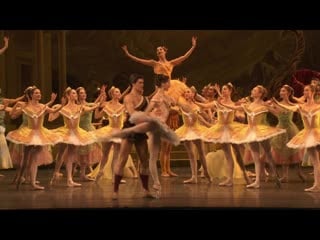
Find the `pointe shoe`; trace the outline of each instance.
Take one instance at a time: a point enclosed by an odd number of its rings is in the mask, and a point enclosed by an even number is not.
[[[59,173],[54,173],[52,178],[51,179],[49,183],[49,185],[54,185],[59,177]]]
[[[226,179],[226,180],[218,184],[220,186],[226,187],[230,187],[233,186],[233,181],[230,179]]]
[[[246,174],[244,174],[244,178],[247,184],[248,185],[252,183],[253,182],[251,178]]]
[[[170,177],[170,175],[166,172],[165,172],[160,175],[163,177]]]
[[[184,180],[183,183],[186,184],[197,184],[197,178],[195,177],[193,177],[187,180]]]
[[[27,180],[23,177],[21,177],[17,179],[17,183],[16,188],[18,191],[21,185],[22,184]]]
[[[68,187],[80,187],[81,185],[82,184],[71,181],[68,181],[67,184]]]
[[[175,173],[171,171],[168,172],[169,176],[173,177],[177,177],[179,176]]]
[[[36,184],[32,184],[33,191],[34,190],[43,190],[46,189],[42,186]]]
[[[207,179],[209,183],[212,183],[212,180],[210,176],[208,175],[210,174],[205,174],[205,178]]]
[[[314,185],[312,187],[304,189],[304,191],[309,192],[320,192],[320,186]]]
[[[161,190],[161,186],[160,183],[156,183],[152,185],[154,186],[152,188],[155,190],[160,191]]]
[[[255,188],[256,189],[260,188],[260,184],[256,182],[253,183],[248,185],[247,184],[246,188]]]

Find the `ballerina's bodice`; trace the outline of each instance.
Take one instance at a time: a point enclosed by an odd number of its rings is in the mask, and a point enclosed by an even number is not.
[[[246,114],[247,114],[247,119],[249,127],[250,126],[263,125],[267,125],[267,121],[266,118],[268,111],[265,107],[258,109],[256,109],[252,110],[245,105],[244,104],[243,108]]]
[[[232,123],[234,120],[235,111],[231,109],[224,107],[220,104],[215,101],[214,103],[216,107],[217,111],[217,115],[218,119],[217,118],[217,123],[220,124],[224,125]]]
[[[46,113],[47,106],[44,106],[41,110],[37,112],[32,109],[28,108],[25,108],[22,110],[25,117],[27,121],[27,127],[34,130],[39,129],[43,126],[44,116],[45,111]]]
[[[120,109],[114,110],[107,107],[104,107],[103,110],[104,114],[108,117],[109,121],[109,126],[112,128],[122,128],[124,119],[124,114],[125,112],[123,107],[118,108]]]
[[[200,110],[198,107],[193,109],[189,112],[186,112],[181,109],[182,117],[183,122],[185,126],[190,127],[197,126],[195,125],[199,124],[198,115],[200,111]]]
[[[167,61],[164,63],[157,61],[154,67],[154,73],[158,75],[160,75],[161,74],[169,77],[170,80],[171,78],[171,74],[173,70],[174,66],[168,61]]]
[[[80,107],[77,111],[73,112],[69,110],[62,108],[64,109],[60,110],[60,114],[63,116],[64,122],[65,127],[71,129],[75,129],[79,127],[81,112],[82,111]]]
[[[87,131],[91,131],[95,130],[95,128],[92,124],[92,117],[93,111],[87,111],[89,112],[85,112],[81,114],[79,125],[81,128]],[[86,106],[91,107],[95,104],[93,103],[87,103]]]
[[[299,109],[303,121],[304,127],[305,129],[318,128],[320,127],[320,108],[317,109],[312,111],[309,111],[303,110],[300,106]]]
[[[290,111],[284,111],[280,113],[279,113],[277,117],[278,117],[278,127],[285,128],[289,125],[292,124],[294,124],[292,118],[293,120],[293,116],[294,112]]]

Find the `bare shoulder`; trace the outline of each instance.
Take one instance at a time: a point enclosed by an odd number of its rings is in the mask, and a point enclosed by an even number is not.
[[[128,93],[130,94],[127,94],[124,98],[123,102],[126,103],[130,101],[132,101],[132,94]]]

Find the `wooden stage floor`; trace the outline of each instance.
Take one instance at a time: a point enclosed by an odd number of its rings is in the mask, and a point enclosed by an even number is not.
[[[22,185],[20,190],[16,190],[15,186],[10,184],[15,173],[15,170],[4,170],[0,171],[5,176],[0,178],[0,210],[51,209],[111,209],[115,208],[119,209],[136,208],[156,208],[160,209],[165,208],[173,209],[204,208],[224,209],[228,208],[237,209],[247,208],[298,209],[320,209],[320,193],[308,193],[303,191],[303,189],[312,185],[313,181],[313,177],[308,173],[312,171],[312,168],[303,168],[308,178],[306,183],[302,183],[295,174],[294,170],[290,169],[291,183],[283,183],[281,189],[278,189],[272,181],[263,183],[260,189],[246,189],[242,182],[235,182],[234,187],[221,187],[217,186],[217,181],[210,184],[202,178],[199,183],[195,185],[183,184],[183,180],[189,177],[190,168],[180,167],[173,170],[179,174],[179,177],[173,178],[161,178],[162,186],[162,194],[160,199],[148,199],[142,198],[142,189],[140,180],[136,179],[126,179],[128,183],[120,185],[120,194],[118,200],[112,200],[111,197],[113,187],[111,181],[102,179],[98,183],[92,182],[86,182],[80,187],[70,188],[66,186],[66,180],[64,177],[53,187],[48,186],[49,179],[52,174],[52,169],[39,169],[38,179],[47,189],[34,192],[29,185]]]

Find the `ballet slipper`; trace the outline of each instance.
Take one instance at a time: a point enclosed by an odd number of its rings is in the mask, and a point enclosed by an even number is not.
[[[191,177],[190,179],[186,180],[183,181],[184,184],[197,184],[197,178],[195,177]]]
[[[71,180],[70,179],[67,183],[67,186],[70,187],[79,187],[82,185],[79,183],[77,183]]]
[[[229,178],[224,181],[218,184],[219,186],[228,187],[234,186],[233,185],[233,181]]]
[[[254,183],[247,185],[246,188],[253,188],[257,189],[260,188],[260,184],[258,182],[254,182]]]
[[[44,187],[37,184],[32,184],[33,191],[34,190],[44,190],[45,188]]]

